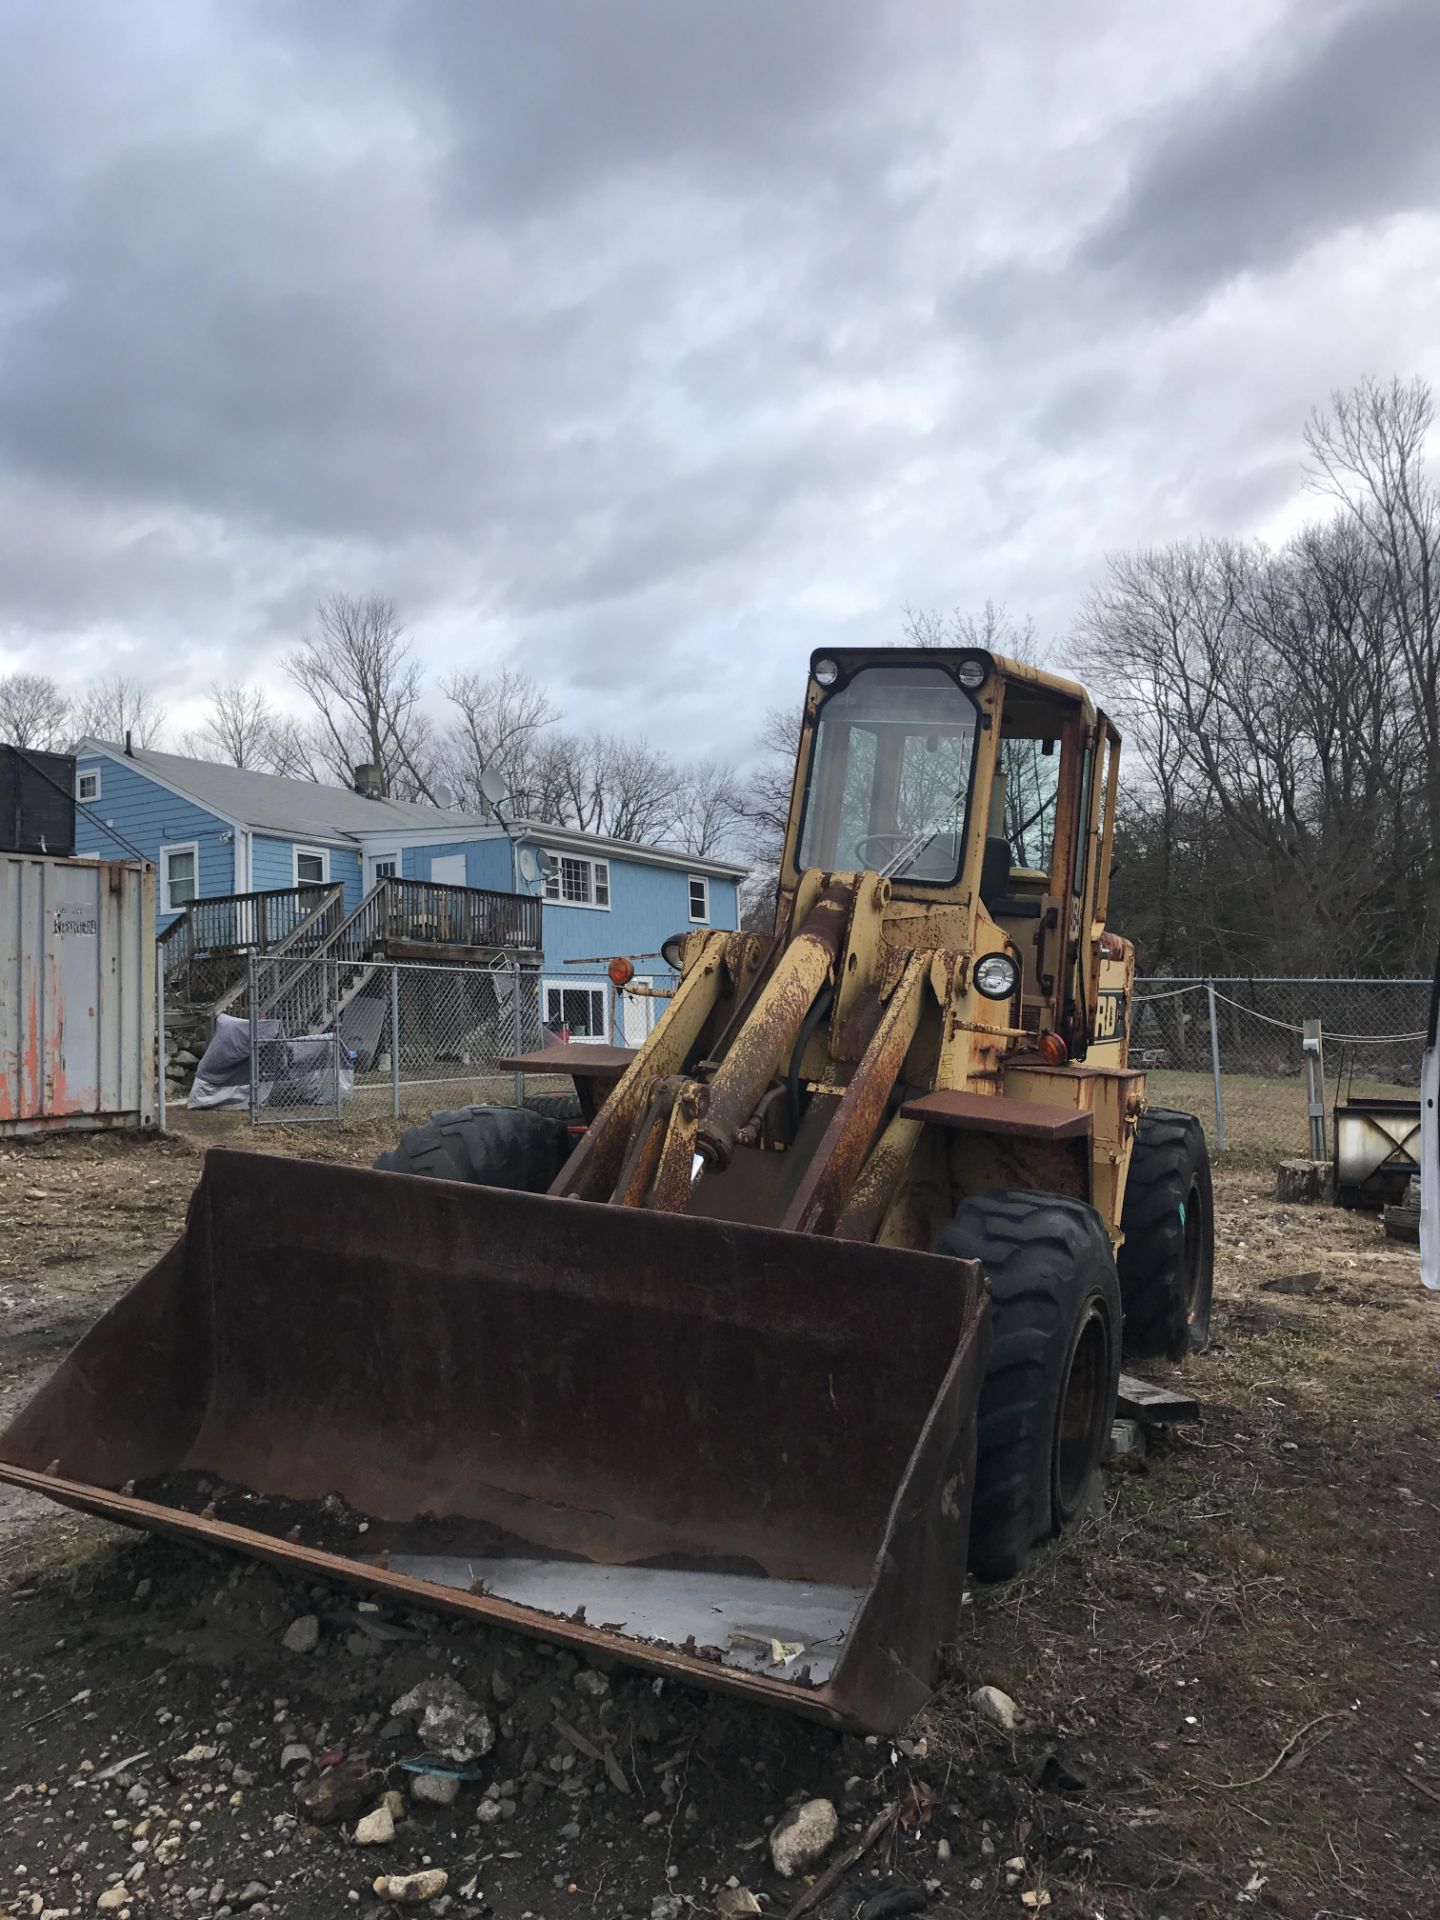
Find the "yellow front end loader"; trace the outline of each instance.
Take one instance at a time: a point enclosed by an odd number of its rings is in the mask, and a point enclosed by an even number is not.
[[[223,1151],[210,1154],[181,1240],[85,1338],[0,1440],[0,1477],[122,1521],[234,1548],[854,1727],[894,1729],[926,1699],[970,1573],[1002,1580],[1083,1511],[1111,1428],[1121,1351],[1180,1355],[1206,1338],[1212,1263],[1212,1195],[1203,1134],[1192,1116],[1146,1108],[1143,1077],[1126,1066],[1134,952],[1104,925],[1118,774],[1119,736],[1078,685],[983,652],[833,649],[812,659],[772,935],[697,930],[676,941],[679,985],[640,1049],[554,1048],[506,1064],[573,1075],[590,1123],[576,1144],[559,1121],[521,1108],[482,1108],[436,1117],[369,1172]]]

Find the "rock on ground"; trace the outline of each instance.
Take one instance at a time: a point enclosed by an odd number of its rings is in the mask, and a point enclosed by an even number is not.
[[[424,1903],[444,1893],[448,1884],[448,1874],[442,1869],[426,1869],[407,1874],[379,1875],[372,1884],[372,1890],[378,1896],[397,1904],[412,1905]]]
[[[452,1805],[458,1796],[460,1785],[458,1777],[449,1774],[431,1773],[416,1773],[410,1777],[410,1792],[413,1799],[418,1802],[442,1806]]]
[[[970,1697],[971,1705],[985,1718],[1002,1731],[1014,1732],[1019,1725],[1020,1715],[1016,1702],[1007,1694],[995,1686],[985,1685],[975,1689]]]
[[[320,1639],[320,1625],[317,1615],[307,1614],[298,1617],[287,1627],[282,1637],[282,1645],[289,1651],[300,1654],[305,1654],[315,1651]]]
[[[356,1843],[362,1845],[388,1844],[395,1838],[395,1821],[388,1806],[381,1806],[360,1820],[355,1827],[354,1836]]]
[[[318,1825],[332,1825],[355,1817],[372,1798],[378,1779],[363,1757],[354,1754],[315,1777],[296,1786],[295,1798],[306,1818]]]
[[[425,1679],[393,1702],[390,1709],[393,1716],[418,1717],[418,1734],[429,1752],[462,1764],[489,1753],[495,1743],[495,1729],[490,1717],[454,1679],[446,1676]]]
[[[791,1878],[821,1858],[834,1842],[838,1833],[838,1817],[834,1806],[828,1799],[813,1799],[792,1810],[776,1827],[769,1838],[772,1863],[783,1878]]]

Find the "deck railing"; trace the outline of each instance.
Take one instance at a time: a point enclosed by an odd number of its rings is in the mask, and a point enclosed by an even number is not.
[[[339,897],[339,887],[316,883],[282,890],[239,893],[192,900],[158,936],[158,945],[166,982],[179,981],[196,958],[273,950],[298,930],[330,896]]]
[[[327,993],[337,1012],[361,989],[375,959],[408,947],[423,948],[440,961],[457,950],[538,955],[541,947],[542,906],[536,897],[390,876],[381,879],[355,910],[310,950],[327,965],[311,971],[313,1005],[287,1004],[288,984],[296,978],[295,969],[281,965],[258,971],[257,983],[262,999],[256,1012],[267,1017],[284,1008],[287,1018],[306,1027],[324,1027],[330,1017],[320,1003]]]

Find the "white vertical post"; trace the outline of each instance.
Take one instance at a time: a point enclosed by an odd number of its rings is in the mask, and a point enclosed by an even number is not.
[[[155,947],[156,979],[156,1060],[157,1081],[155,1110],[158,1129],[162,1134],[167,1130],[166,1029],[165,968],[162,950],[157,943]]]
[[[1318,1162],[1326,1159],[1326,1146],[1322,1036],[1322,1022],[1317,1019],[1305,1019],[1303,1023],[1302,1045],[1307,1081],[1307,1109],[1311,1159]]]
[[[1216,1152],[1224,1151],[1226,1143],[1216,1000],[1213,982],[1207,981],[1206,985],[1209,1017],[1214,1098],[1216,1117]]]

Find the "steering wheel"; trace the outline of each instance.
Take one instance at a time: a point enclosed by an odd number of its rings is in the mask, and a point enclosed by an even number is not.
[[[914,833],[883,832],[860,837],[854,844],[852,854],[863,870],[882,865],[901,847],[909,844],[915,837]],[[872,855],[871,849],[884,848],[881,852]]]

